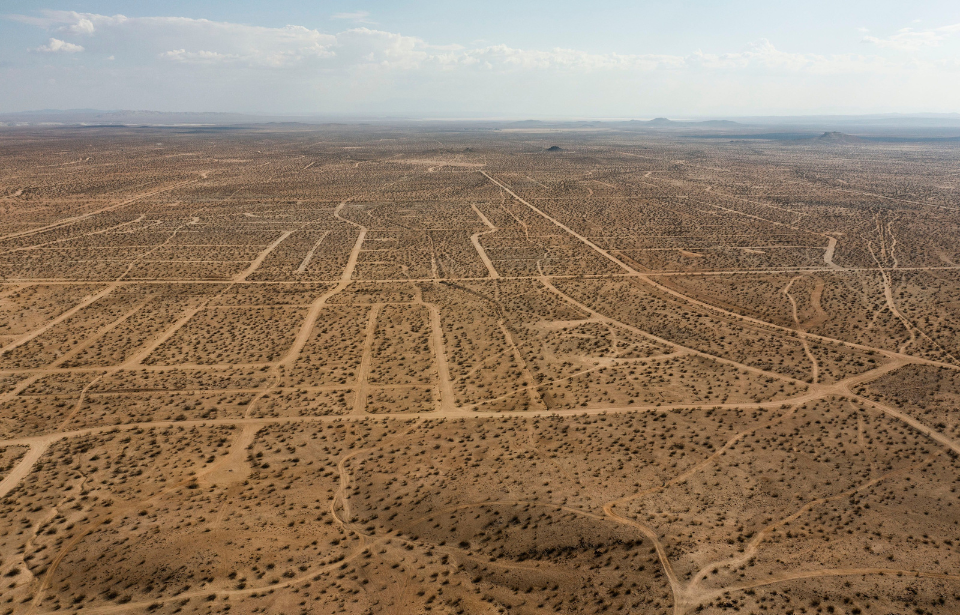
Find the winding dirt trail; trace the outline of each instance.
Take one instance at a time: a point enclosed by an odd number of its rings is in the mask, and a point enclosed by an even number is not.
[[[805,330],[799,319],[797,303],[790,291],[794,283],[804,276],[796,276],[790,280],[781,292],[785,295],[791,304],[792,308],[792,317],[796,326],[803,349],[808,359],[812,363],[811,376],[811,382],[816,385],[819,381],[819,364],[811,349],[807,339]]]
[[[475,233],[471,235],[470,240],[488,271],[488,277],[497,280],[500,276],[493,264],[486,251],[480,243],[479,239],[483,236],[498,231],[497,227],[491,223],[489,219],[477,208],[475,204],[471,204],[471,206],[489,230]]]
[[[420,292],[418,292],[418,303],[426,308],[429,313],[429,322],[431,330],[431,343],[434,353],[434,359],[437,366],[440,403],[440,412],[451,412],[456,411],[456,403],[449,363],[446,352],[440,313],[436,305],[429,302],[424,302]]]
[[[661,485],[627,496],[606,503],[603,508],[605,515],[619,522],[627,524],[640,529],[642,533],[653,541],[659,558],[670,583],[674,599],[674,613],[681,615],[699,603],[691,595],[691,588],[695,586],[696,577],[684,586],[677,577],[667,554],[655,530],[635,520],[616,513],[613,508],[637,500],[654,493],[665,491],[667,487],[682,483],[716,461],[742,439],[760,429],[777,424],[794,414],[798,406],[793,404],[787,411],[776,416],[770,420],[735,434],[713,453],[687,470]]]
[[[20,382],[9,391],[0,397],[0,404],[6,403],[21,393],[43,377],[48,374],[61,372],[60,366],[80,355],[104,335],[120,325],[142,309],[151,299],[144,300],[114,321],[102,327],[93,334],[54,361],[45,368],[37,370],[29,370],[30,376]],[[59,429],[63,430],[69,422],[77,413],[82,406],[86,395],[90,388],[100,381],[105,374],[99,374],[81,390],[78,400],[71,411],[60,424]],[[89,371],[101,372],[104,368],[93,368]],[[112,368],[111,371],[116,371],[120,368]]]
[[[517,411],[476,411],[466,407],[449,410],[402,414],[333,415],[287,417],[254,417],[174,421],[170,420],[141,422],[91,427],[34,436],[26,436],[0,440],[0,446],[46,446],[62,439],[114,432],[144,429],[176,427],[210,427],[227,425],[244,426],[262,426],[278,424],[323,423],[353,420],[382,419],[405,421],[444,419],[498,418],[584,416],[620,413],[653,412],[663,413],[681,409],[776,409],[788,405],[798,405],[830,396],[846,396],[857,400],[904,422],[946,447],[960,454],[960,444],[899,411],[869,399],[850,393],[850,387],[879,377],[902,366],[899,362],[892,362],[878,368],[846,379],[831,385],[818,385],[801,394],[792,397],[764,402],[722,403],[690,403],[649,405],[603,406],[581,408]],[[26,457],[18,463],[18,468],[26,464]],[[40,456],[31,457],[30,467]],[[11,474],[3,481],[8,484]]]
[[[369,373],[372,361],[372,352],[377,326],[378,317],[383,304],[375,302],[368,313],[368,320],[365,332],[360,364],[357,370],[357,382],[353,407],[351,414],[357,416],[364,415],[367,401]]]
[[[62,313],[42,326],[35,329],[19,337],[2,348],[0,348],[0,356],[36,338],[52,328],[68,319],[80,311],[113,292],[120,286],[119,280],[107,285],[104,289],[93,295],[88,295],[73,307]]]
[[[337,285],[320,295],[311,304],[310,308],[292,345],[279,363],[282,367],[292,368],[307,342],[319,316],[327,301],[350,285],[368,229],[367,227],[356,223],[341,216],[342,209],[356,197],[352,197],[341,202],[335,210],[334,216],[345,223],[358,227],[360,231],[354,246],[351,251],[346,265]]]
[[[46,438],[38,438],[30,442],[28,451],[19,461],[15,466],[4,478],[0,483],[0,501],[21,483],[32,470],[37,461],[42,457],[49,447],[51,443],[59,439],[54,436]]]
[[[275,248],[295,231],[287,230],[282,233],[279,238],[264,249],[250,264],[247,268],[236,275],[232,280],[234,282],[242,282],[246,280],[248,276],[255,272],[259,267]]]
[[[680,598],[683,594],[683,588],[669,558],[657,532],[652,528],[638,521],[623,516],[613,511],[614,503],[604,505],[603,510],[606,517],[616,522],[636,529],[653,544],[671,589],[675,606],[675,612],[680,613],[685,611],[679,610],[681,602]]]
[[[874,380],[909,363],[926,363],[913,357],[894,355],[892,359],[877,368],[847,378],[830,385],[820,384],[810,384],[778,374],[705,353],[658,338],[644,331],[603,315],[559,291],[547,280],[543,278],[544,285],[551,289],[561,297],[597,317],[665,344],[714,361],[727,364],[756,374],[788,381],[807,388],[807,393],[791,397],[775,402],[753,404],[757,407],[774,407],[778,404],[787,403],[804,403],[829,396],[850,397],[855,398],[901,421],[921,433],[960,454],[960,444],[940,432],[934,430],[908,415],[889,406],[855,395],[851,389],[855,385]],[[739,405],[744,408],[751,404]]]
[[[204,480],[217,483],[241,478],[246,450],[260,427],[271,424],[317,422],[336,422],[344,420],[387,419],[409,422],[409,427],[387,440],[398,438],[416,427],[421,420],[444,418],[462,418],[564,416],[577,416],[603,414],[614,412],[665,412],[678,408],[778,408],[791,403],[790,413],[800,404],[829,394],[843,392],[856,383],[865,381],[898,367],[900,363],[895,362],[850,378],[830,387],[821,387],[816,391],[785,400],[747,404],[684,404],[642,407],[635,406],[581,409],[565,411],[473,412],[461,410],[419,413],[414,415],[370,415],[354,417],[330,416],[182,421],[162,421],[90,428],[41,436],[0,441],[0,446],[27,445],[30,449],[8,476],[0,483],[0,499],[17,487],[52,443],[64,438],[108,432],[180,426],[186,427],[199,426],[234,425],[242,427],[227,456],[217,464],[201,474]],[[675,613],[681,614],[710,598],[712,593],[692,590],[680,583],[656,531],[639,521],[623,516],[615,510],[616,506],[665,487],[700,471],[746,434],[754,432],[764,425],[759,425],[734,436],[721,448],[689,470],[661,486],[609,502],[604,507],[604,519],[633,527],[652,542],[657,552],[675,597]],[[353,451],[339,460],[337,466],[341,476],[339,489],[331,504],[331,512],[339,523],[349,523],[351,512],[345,493],[350,481],[345,465],[352,459],[385,444],[381,442],[375,446]],[[960,445],[894,410],[872,401],[854,396],[857,400],[903,420],[954,451],[960,453]],[[812,578],[829,574],[822,571],[802,571],[764,580],[759,584],[767,584],[797,578]],[[323,565],[300,577],[280,585],[294,584],[322,571],[332,569],[334,565]],[[97,612],[121,612],[137,607],[132,604],[106,607]],[[218,596],[245,595],[257,590],[251,589],[215,592]],[[358,556],[379,540],[372,543],[364,542],[353,555]],[[721,591],[732,591],[760,585],[730,586]],[[241,470],[234,476],[225,475],[230,469]],[[778,415],[772,421],[782,420],[787,414]],[[338,506],[343,508],[343,516],[337,515]],[[221,508],[218,519],[225,515],[225,508]],[[579,513],[587,513],[568,507],[561,507]],[[66,553],[72,546],[66,545],[61,553]],[[94,523],[90,532],[100,525]]]
[[[319,247],[327,236],[329,235],[330,231],[325,231],[308,252],[298,267],[295,271],[296,274],[301,274],[305,272],[312,259],[315,252]]]
[[[806,335],[806,332],[823,324],[829,319],[829,315],[825,311],[822,306],[822,298],[825,287],[825,283],[821,277],[814,277],[814,287],[810,295],[810,305],[815,314],[809,319],[800,324]]]
[[[198,480],[208,485],[216,485],[221,486],[239,482],[247,478],[251,472],[251,468],[247,460],[248,449],[253,443],[259,430],[259,426],[252,424],[247,424],[238,430],[227,454],[216,461],[206,469],[196,474]],[[220,513],[222,521],[223,508]]]
[[[504,338],[512,352],[514,360],[518,365],[525,380],[529,384],[523,387],[527,391],[528,399],[531,408],[546,408],[539,390],[544,383],[538,383],[514,340],[513,336],[506,325],[505,321],[501,317],[498,321],[499,327]],[[516,390],[499,398],[484,400],[471,406],[478,407],[481,405],[508,398],[516,394]]]
[[[785,375],[773,372],[707,353],[688,347],[658,336],[603,314],[557,289],[549,278],[543,277],[539,280],[549,290],[565,301],[583,310],[599,321],[620,327],[647,339],[668,347],[740,369],[757,375],[789,382],[802,387],[810,388],[811,384]],[[820,385],[811,385],[815,387]]]
[[[868,243],[867,247],[878,267],[880,273],[886,305],[890,312],[900,321],[910,334],[910,338],[898,349],[899,354],[904,354],[906,349],[915,342],[918,336],[923,338],[950,359],[954,366],[960,366],[960,361],[951,353],[903,314],[897,307],[893,294],[892,284],[888,270],[874,252],[872,245]],[[881,234],[881,247],[882,253],[887,252]]]
[[[719,594],[729,591],[729,588],[715,588],[705,589],[701,587],[711,570],[719,568],[735,569],[747,562],[756,555],[762,542],[777,528],[798,519],[815,508],[825,503],[845,498],[876,485],[892,477],[911,472],[928,463],[940,453],[936,453],[917,463],[907,467],[892,471],[843,491],[809,501],[793,513],[766,525],[750,540],[742,553],[729,558],[708,563],[696,572],[683,591],[684,612],[697,605],[713,599]],[[816,571],[808,571],[804,578],[815,578],[819,576]]]
[[[833,260],[837,244],[837,239],[832,236],[828,238],[828,245],[825,250],[823,259],[825,264],[832,269],[841,270],[844,268],[832,262]]]
[[[195,183],[202,180],[188,180],[139,194],[135,196],[87,213],[62,219],[52,223],[36,228],[12,233],[0,236],[0,242],[10,239],[24,237],[74,224],[86,219],[150,197]],[[205,179],[205,176],[200,178]]]
[[[486,177],[520,202],[568,233],[590,247],[603,257],[622,268],[631,278],[641,281],[663,293],[670,295],[681,301],[721,314],[736,321],[747,322],[765,328],[784,332],[796,339],[798,333],[793,329],[727,310],[686,295],[661,284],[645,273],[638,271],[578,233],[515,194],[509,187],[492,177],[484,171],[479,171]],[[808,337],[819,341],[838,344],[859,350],[876,352],[890,358],[903,358],[919,363],[960,371],[960,362],[956,364],[930,360],[898,352],[875,348],[830,337],[807,333]],[[882,271],[882,266],[877,265]]]
[[[38,244],[11,249],[0,253],[0,255],[33,250],[34,249],[56,244],[65,243],[77,239],[103,234],[141,222],[147,216],[143,214],[134,219],[103,229],[98,230]]]
[[[192,308],[188,308],[177,320],[147,343],[140,347],[140,349],[123,362],[117,369],[133,369],[142,366],[143,361],[158,348],[172,337],[181,329],[198,313],[208,304],[211,299],[207,299],[197,306]]]

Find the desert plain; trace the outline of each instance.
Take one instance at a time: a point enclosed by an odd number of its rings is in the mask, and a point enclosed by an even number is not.
[[[960,608],[960,150],[955,143],[729,140],[609,131],[472,130],[442,126],[269,126],[248,127],[37,127],[0,129],[0,613],[460,614],[639,613],[901,614],[956,613]]]

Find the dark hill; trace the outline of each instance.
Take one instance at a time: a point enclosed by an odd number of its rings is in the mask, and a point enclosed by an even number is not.
[[[862,141],[860,138],[844,133],[836,131],[828,131],[816,139],[818,142],[825,143],[861,143]]]

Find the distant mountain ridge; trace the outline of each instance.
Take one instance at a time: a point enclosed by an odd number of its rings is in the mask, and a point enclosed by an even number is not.
[[[662,117],[658,117],[647,121],[637,120],[630,120],[630,124],[640,124],[652,127],[687,128],[688,127],[714,127],[719,128],[743,126],[741,123],[731,120],[713,120],[691,121],[677,121]]]
[[[956,140],[960,135],[960,114],[881,114],[854,116],[767,116],[677,120],[662,116],[646,119],[577,119],[561,120],[527,119],[517,120],[481,118],[467,119],[380,117],[305,115],[278,115],[208,111],[191,112],[119,109],[47,109],[0,114],[0,127],[37,126],[192,127],[199,129],[232,126],[236,127],[274,124],[292,127],[298,125],[388,125],[434,127],[445,129],[527,131],[606,131],[645,132],[707,138],[768,139],[785,140],[821,139],[825,142],[853,143],[878,139],[908,141]],[[840,133],[831,136],[823,133]]]

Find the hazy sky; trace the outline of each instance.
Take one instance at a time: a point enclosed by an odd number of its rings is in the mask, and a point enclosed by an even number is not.
[[[960,111],[960,1],[814,0],[533,1],[515,0],[398,2],[346,0],[320,1],[74,1],[2,0],[0,8],[0,111],[78,108],[455,117],[673,117],[775,114]]]

